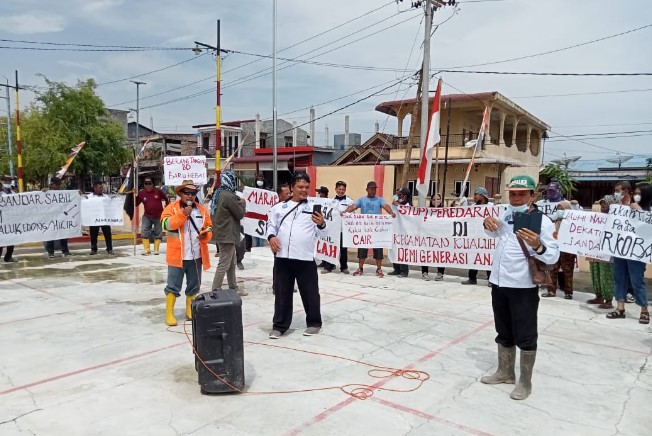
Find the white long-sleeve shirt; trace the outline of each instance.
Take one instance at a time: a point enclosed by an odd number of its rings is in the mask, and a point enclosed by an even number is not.
[[[338,210],[339,213],[341,214],[350,206],[356,202],[350,197],[345,195],[343,199],[339,199],[339,200],[336,198],[332,199],[332,207]]]
[[[275,255],[280,258],[284,258],[309,261],[314,260],[314,255],[318,237],[327,233],[325,229],[319,229],[316,224],[312,221],[313,201],[306,201],[297,206],[298,202],[291,200],[274,205],[268,214],[267,230],[266,235],[268,241],[272,235],[279,239],[281,246],[280,251]]]
[[[490,283],[503,287],[514,288],[530,288],[534,287],[527,260],[521,248],[516,235],[513,231],[512,212],[508,209],[499,216],[500,227],[495,233],[484,229],[489,236],[498,238],[498,243],[493,258],[493,263],[491,271]],[[540,239],[541,243],[546,249],[544,253],[539,256],[529,245],[525,245],[531,255],[547,264],[553,264],[558,261],[560,252],[557,241],[553,235],[555,228],[553,222],[545,215],[542,219]]]

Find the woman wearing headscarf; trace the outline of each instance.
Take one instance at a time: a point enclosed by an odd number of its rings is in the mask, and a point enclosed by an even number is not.
[[[237,291],[239,295],[243,296],[247,295],[246,291],[238,289],[236,282],[236,247],[240,242],[240,222],[245,213],[245,200],[238,197],[235,192],[237,184],[236,175],[230,171],[225,171],[220,176],[220,185],[214,195],[211,207],[212,219],[214,223],[214,238],[218,245],[220,255],[212,286],[212,290],[221,289],[226,274],[229,289]]]
[[[588,300],[587,304],[595,304],[602,309],[613,309],[612,301],[614,296],[614,292],[615,284],[614,277],[613,260],[607,261],[589,258],[590,273],[593,287],[595,294],[595,298]],[[601,213],[608,214],[610,205],[616,202],[615,198],[611,195],[607,195],[599,201],[600,209]]]

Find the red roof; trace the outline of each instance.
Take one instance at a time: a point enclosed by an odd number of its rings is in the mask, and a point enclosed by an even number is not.
[[[481,100],[481,101],[495,99],[495,92],[484,92],[486,93],[466,94],[454,94],[442,95],[441,100],[442,102],[450,100],[454,102]],[[384,102],[376,106],[375,110],[384,113],[395,116],[396,114],[393,108],[397,106],[406,106],[410,107],[417,103],[416,97],[411,99]],[[434,95],[430,99],[431,103],[434,99]]]

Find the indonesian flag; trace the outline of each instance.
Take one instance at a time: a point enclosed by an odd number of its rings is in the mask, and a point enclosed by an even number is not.
[[[441,87],[442,81],[439,79],[432,108],[426,140],[417,174],[417,183],[416,188],[421,195],[427,196],[430,185],[430,178],[432,166],[432,158],[435,147],[440,141],[440,117],[441,95]]]

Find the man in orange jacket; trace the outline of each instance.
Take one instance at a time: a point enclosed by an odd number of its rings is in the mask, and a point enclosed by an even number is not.
[[[200,289],[202,269],[207,271],[210,267],[210,258],[208,248],[208,243],[212,238],[212,223],[209,212],[196,201],[198,188],[191,180],[185,180],[174,190],[180,199],[167,205],[161,216],[162,229],[167,231],[167,238],[166,261],[168,265],[168,273],[167,284],[164,291],[166,295],[166,325],[171,326],[177,325],[177,321],[174,316],[174,306],[177,298],[180,294],[184,276],[186,277],[186,319],[192,319],[191,305]]]

